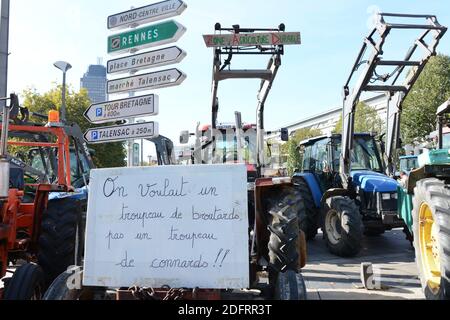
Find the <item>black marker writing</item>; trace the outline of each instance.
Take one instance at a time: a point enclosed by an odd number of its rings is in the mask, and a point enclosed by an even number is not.
[[[126,221],[140,221],[143,228],[145,227],[145,222],[146,220],[159,219],[164,219],[165,217],[162,212],[131,212],[127,211],[128,207],[123,204],[122,208],[122,212],[120,217],[119,220]]]
[[[126,250],[125,253],[125,258],[115,265],[118,266],[119,266],[123,268],[133,268],[135,267],[134,263],[135,263],[134,259],[128,259],[128,254]]]
[[[117,181],[119,177],[115,177],[117,178],[107,178],[103,186],[103,193],[105,197],[109,198],[114,195],[118,194],[118,197],[124,198],[128,196],[124,187],[122,186],[116,186],[116,181]]]
[[[193,205],[192,208],[192,219],[195,220],[208,220],[217,221],[221,220],[226,221],[236,220],[240,220],[240,216],[239,215],[235,213],[235,209],[233,209],[231,213],[229,213],[223,212],[223,210],[216,207],[215,206],[214,212],[199,212]]]
[[[152,240],[152,238],[150,234],[148,233],[138,233],[135,238],[135,239],[140,240]]]
[[[108,239],[108,249],[110,249],[111,245],[111,240],[120,240],[124,239],[124,234],[122,233],[114,233],[111,231],[109,231],[108,236],[107,234],[106,239]]]
[[[186,269],[190,268],[195,269],[201,269],[208,268],[209,264],[205,261],[203,261],[203,257],[202,255],[197,259],[191,259],[187,260],[179,259],[163,259],[155,258],[152,262],[150,266],[150,268],[156,268],[154,269],[165,268],[173,268],[171,269],[177,268]]]
[[[191,245],[193,249],[194,248],[196,239],[197,240],[217,240],[217,239],[214,233],[198,233],[194,232],[190,233],[179,233],[179,229],[174,229],[173,225],[171,228],[170,235],[167,240],[181,241],[185,241],[187,240],[191,241]]]
[[[217,192],[217,188],[215,187],[203,187],[199,193],[198,194],[198,195],[203,196],[210,196],[217,197],[219,196]]]
[[[182,219],[182,212],[180,212],[178,206],[175,211],[170,217],[170,219],[178,219],[176,220]]]
[[[157,183],[153,184],[148,184],[145,186],[140,183],[139,187],[141,197],[148,197],[152,198],[159,197],[183,197],[188,196],[184,189],[189,182],[185,181],[182,176],[180,183],[177,187],[173,187],[169,179],[165,179],[163,188],[159,187]]]

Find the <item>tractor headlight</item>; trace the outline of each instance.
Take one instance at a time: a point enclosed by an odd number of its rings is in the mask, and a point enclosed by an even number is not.
[[[398,199],[398,197],[397,193],[393,193],[392,195],[391,193],[391,198],[394,199]]]
[[[382,195],[382,199],[385,200],[390,200],[391,198],[391,194],[389,193],[383,193]]]

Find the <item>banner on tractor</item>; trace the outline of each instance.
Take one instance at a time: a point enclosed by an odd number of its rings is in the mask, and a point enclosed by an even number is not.
[[[247,177],[245,165],[211,165],[105,169],[91,170],[90,193],[88,207],[86,244],[83,282],[84,286],[129,287],[133,286],[159,288],[166,286],[174,288],[183,288],[236,289],[249,287],[248,211],[247,206]]]

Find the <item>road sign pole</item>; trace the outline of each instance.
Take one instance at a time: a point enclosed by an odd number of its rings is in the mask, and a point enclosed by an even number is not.
[[[144,141],[145,140],[141,139],[141,145],[140,156],[140,160],[141,166],[144,166],[144,153],[143,149],[144,145]]]
[[[9,51],[8,53],[9,33],[9,26],[10,0],[1,0],[1,9],[0,26],[0,97],[7,97],[7,88],[8,66],[8,59]],[[0,103],[0,108],[7,104],[3,99]]]
[[[129,140],[128,142],[127,155],[127,159],[128,167],[133,167],[133,148],[134,140]],[[134,124],[135,122],[135,118],[129,118],[128,121],[129,124]],[[131,98],[135,96],[135,93],[133,92],[129,92],[128,97]],[[134,74],[133,72],[130,72],[130,76]]]
[[[127,157],[127,163],[128,167],[133,167],[133,148],[134,140],[128,140]],[[135,118],[129,118],[128,121],[129,124],[134,124],[135,122]],[[135,96],[135,93],[133,92],[129,92],[128,97],[131,98]],[[129,72],[130,76],[134,75],[136,73],[132,70]],[[137,28],[135,27],[130,28],[133,30]],[[131,10],[135,9],[134,8],[132,5]],[[131,48],[130,51],[131,53]]]

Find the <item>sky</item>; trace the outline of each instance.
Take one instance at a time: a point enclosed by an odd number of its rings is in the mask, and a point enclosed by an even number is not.
[[[301,31],[302,42],[301,46],[286,46],[280,69],[266,104],[265,121],[267,130],[275,129],[308,117],[342,105],[342,87],[349,74],[364,37],[368,35],[373,11],[405,13],[435,14],[442,25],[450,26],[450,4],[448,0],[324,0],[317,1],[297,0],[183,0],[189,6],[181,16],[173,18],[186,27],[188,31],[176,44],[187,52],[187,56],[180,64],[175,66],[187,74],[187,79],[180,86],[152,91],[160,96],[160,115],[146,119],[159,122],[160,132],[177,143],[180,131],[185,130],[193,131],[197,122],[210,123],[211,115],[211,83],[213,56],[212,49],[206,48],[201,35],[214,33],[214,26],[217,21],[228,28],[237,23],[244,27],[276,28],[280,23],[286,24],[286,31]],[[29,87],[43,93],[62,81],[62,73],[52,65],[55,61],[62,60],[70,62],[73,67],[67,74],[67,80],[76,91],[89,64],[96,64],[98,58],[102,58],[104,64],[113,57],[107,55],[107,36],[118,32],[110,32],[107,28],[107,16],[155,2],[146,0],[11,0],[8,90],[20,93]],[[259,82],[255,80],[228,80],[219,85],[220,108],[218,122],[233,122],[235,111],[241,111],[244,123],[256,123],[256,98]],[[253,68],[266,68],[267,57],[247,59],[235,57],[236,67]],[[440,53],[450,54],[450,30],[437,48]],[[401,40],[392,45],[392,50],[407,51]],[[145,153],[155,153],[150,144],[146,144]],[[123,97],[110,95],[110,100]]]

